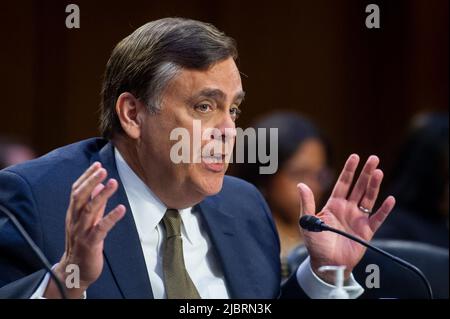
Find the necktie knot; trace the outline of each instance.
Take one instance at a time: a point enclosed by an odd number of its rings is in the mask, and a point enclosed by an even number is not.
[[[180,214],[178,210],[172,209],[167,209],[167,210],[163,218],[163,222],[166,230],[166,238],[169,238],[177,236],[181,236],[181,218]]]

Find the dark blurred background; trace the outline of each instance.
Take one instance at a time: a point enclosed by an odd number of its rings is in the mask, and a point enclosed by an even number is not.
[[[261,190],[270,207],[280,236],[283,276],[289,276],[306,255],[297,221],[300,202],[295,186],[299,182],[307,182],[314,190],[317,203],[326,198],[336,174],[349,154],[355,152],[364,158],[375,153],[382,159],[381,165],[386,177],[382,192],[395,195],[397,202],[395,210],[377,234],[378,245],[420,267],[428,277],[438,298],[448,298],[449,193],[448,164],[449,46],[449,0],[383,0],[245,1],[218,0],[114,1],[73,1],[80,8],[81,24],[79,29],[66,29],[66,7],[71,1],[30,0],[1,4],[0,15],[1,57],[0,168],[43,154],[57,147],[97,135],[101,83],[105,65],[115,44],[145,22],[169,16],[181,16],[212,23],[237,41],[240,55],[238,64],[243,75],[244,89],[247,93],[238,125],[242,127],[266,123],[277,124],[284,132],[280,141],[280,164],[278,172],[264,179],[252,180],[249,167],[233,165],[228,172],[249,180]],[[392,296],[416,298],[423,293],[404,282],[417,284],[417,278],[403,278],[404,269],[391,270],[392,264],[386,263],[383,280],[391,284],[373,298]],[[380,7],[381,29],[366,29],[366,5],[374,3]],[[386,260],[372,259],[367,253],[354,275],[366,278],[365,264],[385,265]],[[281,157],[283,147],[290,150]],[[317,153],[323,146],[325,151]]]
[[[237,40],[240,54],[239,63],[247,95],[239,125],[245,127],[261,114],[280,109],[297,110],[318,123],[332,143],[334,151],[334,166],[339,168],[350,152],[357,152],[364,157],[374,152],[383,159],[383,168],[389,173],[395,152],[413,115],[424,110],[448,110],[449,98],[448,0],[417,1],[323,1],[192,1],[30,1],[2,2],[0,24],[2,47],[0,51],[2,64],[1,88],[2,92],[0,135],[14,136],[28,142],[40,154],[62,145],[98,135],[97,126],[99,95],[104,68],[111,51],[117,42],[147,21],[168,16],[183,16],[210,22]],[[365,6],[370,3],[378,3],[381,13],[381,29],[367,29],[365,25]],[[81,8],[81,29],[65,28],[66,6],[74,2]]]

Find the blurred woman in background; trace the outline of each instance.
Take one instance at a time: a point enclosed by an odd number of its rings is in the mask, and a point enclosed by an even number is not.
[[[387,189],[396,199],[396,205],[394,210],[376,234],[376,238],[382,238],[418,241],[448,248],[449,244],[449,122],[448,113],[430,113],[417,116],[413,121],[409,135],[404,145],[400,150],[400,155],[393,170],[391,186]]]
[[[20,139],[13,137],[0,136],[0,170],[9,166],[15,165],[32,159],[36,157],[35,151],[27,144],[23,142]]]
[[[266,141],[269,141],[269,128],[278,128],[278,171],[272,175],[264,175],[259,173],[259,167],[265,164],[255,163],[236,164],[234,168],[237,176],[246,180],[255,185],[263,194],[271,210],[280,237],[281,247],[281,257],[283,269],[283,275],[287,275],[287,266],[285,260],[291,250],[303,242],[302,237],[298,223],[300,211],[300,199],[296,185],[300,182],[307,184],[312,190],[315,196],[316,204],[320,206],[332,182],[330,167],[330,151],[327,143],[322,135],[312,122],[296,113],[290,112],[278,112],[267,115],[250,127],[256,128],[266,128]],[[256,150],[258,144],[256,140]],[[270,149],[267,145],[266,150]]]

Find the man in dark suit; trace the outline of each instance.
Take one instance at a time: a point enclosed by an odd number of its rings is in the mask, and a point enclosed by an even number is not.
[[[108,61],[102,93],[101,129],[104,138],[86,140],[56,150],[39,159],[0,171],[0,203],[11,210],[54,265],[54,272],[66,286],[67,296],[74,298],[229,298],[326,297],[334,277],[318,270],[323,265],[346,265],[345,282],[352,297],[357,297],[363,291],[350,274],[365,250],[353,242],[330,233],[304,233],[310,256],[284,286],[280,287],[279,241],[268,207],[255,187],[238,179],[224,176],[236,133],[235,124],[244,95],[239,72],[235,63],[237,53],[234,41],[210,25],[191,20],[168,18],[151,22],[139,28],[117,45]],[[350,190],[359,160],[358,155],[350,155],[328,202],[318,215],[328,224],[369,240],[394,206],[394,198],[388,197],[375,214],[369,215],[375,203],[383,175],[377,167],[379,159],[372,155],[367,161],[354,187]],[[0,296],[27,298],[56,298],[60,296],[55,283],[44,271],[7,220],[0,223],[0,289]],[[202,133],[213,128],[221,134],[204,134],[200,144],[189,138],[189,162],[174,163],[172,132],[180,128],[195,136],[195,120],[201,123]],[[313,194],[305,184],[298,184],[303,214],[316,214]],[[74,278],[70,268],[76,265],[76,285],[67,284]],[[212,153],[203,151],[209,142],[217,146]]]

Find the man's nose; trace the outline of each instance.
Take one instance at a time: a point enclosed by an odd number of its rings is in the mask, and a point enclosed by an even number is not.
[[[232,139],[236,137],[236,127],[235,123],[232,118],[231,114],[227,113],[220,119],[220,120],[217,126],[216,126],[220,131],[221,135],[224,140]]]

